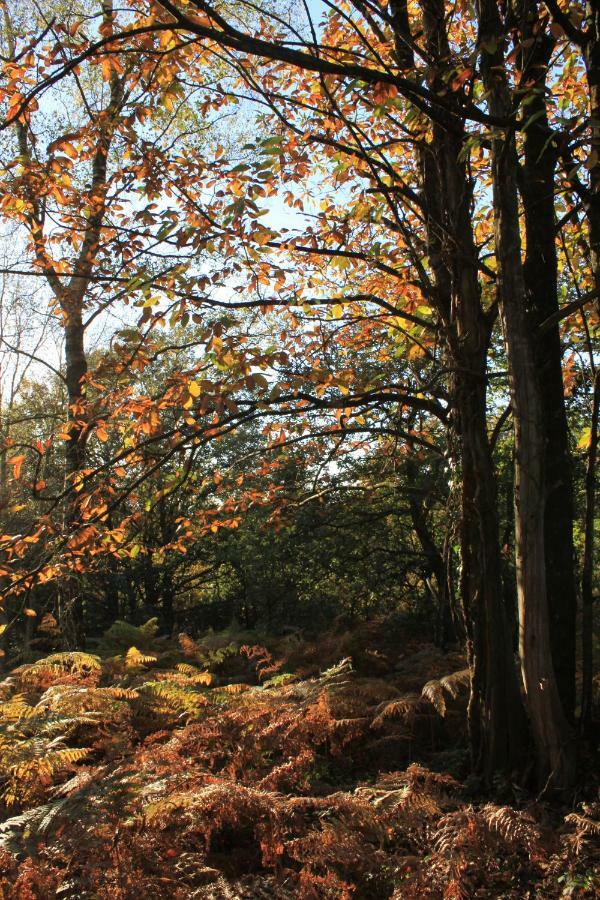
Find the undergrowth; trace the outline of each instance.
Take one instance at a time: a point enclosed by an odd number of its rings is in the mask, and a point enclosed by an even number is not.
[[[386,646],[386,627],[365,626],[361,633],[326,634],[313,645],[297,633],[263,643],[255,635],[229,632],[196,639],[181,634],[177,643],[157,638],[156,622],[137,628],[117,622],[92,653],[54,653],[14,669],[0,684],[0,897],[18,899],[140,898],[386,898],[522,898],[599,896],[600,803],[590,800],[568,811],[525,800],[512,785],[499,785],[495,803],[481,801],[468,780],[464,728],[468,675],[461,656],[404,642],[400,656]]]

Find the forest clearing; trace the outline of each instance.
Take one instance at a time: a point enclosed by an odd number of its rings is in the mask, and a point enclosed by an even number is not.
[[[595,897],[600,895],[600,647],[597,489],[600,397],[600,3],[589,0],[0,0],[0,894],[8,900],[290,897],[341,900]]]

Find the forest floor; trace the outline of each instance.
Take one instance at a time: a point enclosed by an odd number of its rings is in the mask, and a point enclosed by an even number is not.
[[[264,646],[255,635],[232,631],[173,641],[157,638],[154,623],[137,628],[117,622],[92,653],[50,653],[38,646],[40,659],[16,667],[0,685],[0,897],[4,898],[98,898],[148,900],[163,898],[455,898],[595,897],[600,895],[600,806],[596,781],[571,809],[560,809],[535,800],[510,783],[498,784],[492,801],[468,775],[465,727],[467,678],[464,660],[457,652],[444,653],[384,621],[348,630],[338,629],[310,641],[294,630]]]

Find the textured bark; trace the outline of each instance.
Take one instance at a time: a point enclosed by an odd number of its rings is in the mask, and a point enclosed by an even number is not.
[[[594,380],[591,424],[585,483],[585,496],[584,553],[582,567],[582,655],[583,671],[581,709],[581,722],[585,730],[590,728],[592,712],[594,662],[593,657],[593,634],[594,616],[593,577],[594,573],[597,457],[599,433],[600,375],[595,370]],[[584,195],[583,200],[588,222],[591,266],[596,291],[600,291],[600,4],[590,2],[588,6],[589,22],[584,51],[589,97],[591,134],[590,151],[590,160],[596,159],[589,171],[589,191]],[[596,298],[596,307],[600,312],[600,302]]]
[[[582,678],[581,723],[585,731],[589,730],[592,720],[594,659],[593,646],[594,624],[594,603],[593,588],[595,543],[594,536],[596,512],[596,481],[600,407],[600,372],[596,371],[594,375],[592,405],[592,413],[590,429],[590,442],[588,450],[585,483],[584,552],[582,566]]]
[[[68,421],[69,437],[65,445],[65,484],[67,489],[71,488],[85,464],[86,453],[85,396],[84,380],[87,370],[87,362],[84,345],[83,298],[71,296],[69,303],[65,328],[65,376],[68,399]],[[85,639],[83,624],[83,602],[80,586],[76,577],[67,578],[61,587],[58,608],[59,623],[65,644],[70,648],[81,647]],[[77,492],[69,490],[65,507],[64,521],[66,533],[72,533],[76,527],[79,517]]]
[[[546,498],[544,462],[545,451],[543,409],[536,365],[534,341],[525,303],[526,293],[521,254],[517,184],[518,164],[514,131],[508,128],[503,134],[496,132],[492,145],[492,168],[496,251],[498,263],[498,291],[508,363],[515,438],[515,543],[519,623],[519,653],[527,706],[536,752],[536,768],[540,785],[546,789],[560,791],[569,789],[575,777],[574,743],[562,706],[552,662],[546,576],[544,511]],[[508,116],[513,102],[504,75],[504,36],[506,32],[494,0],[480,0],[479,13],[482,71],[492,113],[498,116]]]
[[[85,460],[85,451],[83,411],[82,407],[85,395],[83,380],[87,372],[87,362],[84,345],[84,329],[81,305],[77,303],[77,307],[70,312],[65,330],[65,362],[69,409],[68,416],[70,437],[66,444],[66,470],[67,478],[76,475],[83,467]]]
[[[591,132],[590,159],[597,160],[589,169],[590,176],[589,191],[584,200],[584,204],[589,223],[590,253],[592,268],[595,280],[595,287],[600,289],[600,5],[596,3],[589,3],[590,23],[584,50],[589,97]]]
[[[540,393],[545,442],[544,455],[546,487],[544,524],[546,579],[553,665],[562,704],[569,719],[573,719],[575,704],[575,658],[577,595],[574,564],[573,527],[573,468],[569,441],[562,368],[562,350],[558,323],[543,330],[538,327],[558,310],[558,269],[555,236],[554,192],[557,151],[549,125],[544,91],[548,66],[555,42],[541,22],[538,0],[524,0],[521,10],[521,39],[528,45],[523,60],[525,71],[524,80],[532,82],[532,90],[524,107],[523,120],[526,125],[524,137],[524,162],[520,178],[520,188],[525,218],[526,252],[523,270],[525,281],[527,309],[534,341],[535,361],[543,389]]]
[[[449,358],[454,372],[452,394],[462,480],[460,541],[461,547],[461,597],[463,603],[469,662],[472,674],[469,721],[473,766],[490,782],[495,773],[514,771],[522,765],[526,730],[503,602],[496,483],[486,424],[486,368],[491,324],[482,307],[478,261],[471,220],[472,191],[463,151],[465,134],[457,97],[457,115],[432,126],[433,140],[423,152],[422,165],[431,261],[438,293],[438,310],[445,331]],[[423,20],[427,51],[441,69],[449,54],[443,0],[423,0]],[[434,70],[432,78],[435,91],[437,75]]]

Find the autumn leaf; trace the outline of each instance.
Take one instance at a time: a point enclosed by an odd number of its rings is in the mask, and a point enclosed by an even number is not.
[[[13,476],[17,481],[20,477],[22,465],[26,458],[25,455],[21,454],[13,457],[9,459],[9,463],[12,467],[13,471]]]
[[[467,67],[458,73],[452,80],[450,85],[452,91],[458,91],[473,74],[473,67]]]

